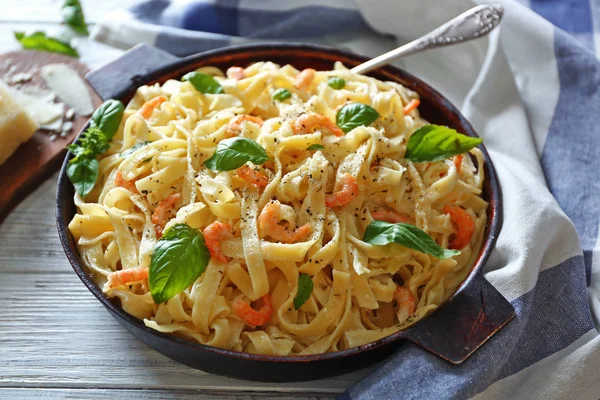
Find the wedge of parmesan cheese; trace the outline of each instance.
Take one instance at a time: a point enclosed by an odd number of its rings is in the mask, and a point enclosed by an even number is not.
[[[0,82],[0,164],[4,163],[14,152],[20,144],[28,140],[35,132],[38,128],[38,126],[29,115],[19,104],[10,93],[6,85]]]

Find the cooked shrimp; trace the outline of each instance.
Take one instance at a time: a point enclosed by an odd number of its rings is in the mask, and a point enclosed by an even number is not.
[[[410,290],[407,289],[401,286],[398,286],[395,291],[393,297],[397,304],[397,309],[396,314],[398,318],[398,324],[403,324],[410,316],[414,314],[416,307],[416,301]]]
[[[296,77],[293,85],[299,89],[304,90],[308,88],[314,79],[316,72],[315,70],[311,68],[307,68],[300,72]]]
[[[371,213],[372,217],[376,220],[383,221],[391,223],[412,223],[410,218],[392,211],[383,209],[378,210]]]
[[[258,219],[259,227],[269,236],[273,239],[285,243],[295,243],[305,240],[311,232],[311,228],[309,224],[302,225],[293,231],[288,230],[287,228],[279,224],[281,221],[281,203],[271,201],[263,209]]]
[[[112,289],[113,288],[141,281],[145,281],[149,277],[149,272],[148,268],[143,267],[134,268],[124,269],[117,271],[111,272],[108,276],[108,287]]]
[[[321,129],[324,128],[328,130],[336,136],[340,137],[344,135],[343,131],[332,121],[328,118],[323,115],[311,112],[302,115],[293,122],[292,127],[294,134],[303,134],[310,133],[317,129]]]
[[[450,243],[450,247],[454,249],[460,249],[466,246],[470,241],[475,229],[475,225],[473,220],[469,214],[461,207],[457,206],[446,205],[443,210],[444,213],[449,214],[451,219],[457,226],[457,232],[454,239]]]
[[[247,182],[261,188],[268,186],[269,181],[267,176],[247,165],[244,165],[236,170],[236,174],[241,178]]]
[[[260,303],[260,308],[257,310],[253,309],[250,304],[242,299],[241,296],[234,299],[232,303],[232,307],[235,313],[246,323],[255,327],[263,325],[269,321],[272,315],[272,306],[270,296],[268,293],[256,301]]]
[[[461,154],[456,156],[453,159],[453,161],[456,167],[457,173],[461,174],[460,173],[463,157],[463,155]]]
[[[404,114],[406,115],[408,114],[415,109],[420,105],[420,100],[418,99],[412,99],[404,108]]]
[[[175,204],[180,198],[180,194],[176,193],[167,197],[160,202],[154,212],[151,219],[155,226],[155,230],[158,237],[162,236],[162,232],[166,223],[166,214]]]
[[[340,181],[342,185],[340,190],[329,195],[327,195],[325,201],[327,206],[331,208],[336,207],[342,207],[350,203],[359,193],[359,188],[358,184],[356,180],[352,175],[348,174],[341,175]]]
[[[115,178],[115,186],[124,188],[129,191],[136,194],[139,194],[134,182],[130,181],[124,179],[120,171],[118,171]]]
[[[164,102],[167,101],[166,97],[161,95],[150,100],[144,104],[142,106],[138,111],[141,116],[145,119],[149,118],[152,114],[156,107],[157,107]]]
[[[255,123],[262,127],[264,121],[262,118],[254,116],[248,115],[238,115],[231,119],[228,125],[227,132],[230,137],[236,136],[240,134],[242,130],[242,124],[248,121]]]
[[[221,241],[224,239],[233,237],[231,225],[217,221],[215,221],[206,227],[203,232],[206,245],[212,257],[224,263],[228,262],[228,258],[221,253]]]
[[[241,80],[245,78],[245,75],[244,68],[239,67],[235,66],[231,66],[233,67],[228,68],[226,73],[228,78],[232,78],[237,80]]]

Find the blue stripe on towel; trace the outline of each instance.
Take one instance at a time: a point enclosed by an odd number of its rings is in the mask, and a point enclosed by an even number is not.
[[[238,24],[239,0],[222,0],[217,3],[208,0],[181,3],[177,2],[172,3],[168,0],[150,0],[134,6],[129,10],[136,19],[146,23],[169,26],[183,29],[234,36],[238,36]]]
[[[322,6],[307,6],[286,10],[246,9],[240,10],[239,21],[239,32],[241,36],[252,38],[284,39],[318,37],[325,35],[351,31],[370,30],[370,27],[366,24],[358,10],[339,9]]]
[[[597,120],[600,109],[600,65],[595,56],[584,48],[574,39],[560,30],[556,30],[555,39],[555,49],[561,89],[553,120],[547,137],[541,161],[549,188],[563,209],[574,223],[578,231],[584,252],[588,285],[590,281],[592,254],[598,235],[598,226],[600,219],[600,181],[597,177],[600,173],[600,125]]]
[[[548,270],[541,272],[535,288],[512,302],[518,315],[461,365],[454,365],[442,360],[425,350],[413,344],[406,344],[385,364],[374,373],[350,389],[351,399],[381,400],[397,398],[400,393],[404,395],[412,393],[423,399],[463,398],[472,396],[484,390],[494,382],[514,374],[535,363],[563,349],[594,328],[586,295],[585,269],[582,256],[576,256]]]
[[[170,0],[150,0],[135,5],[128,10],[133,14],[136,19],[142,22],[153,24],[161,24],[161,17],[164,12],[170,5]]]
[[[321,37],[330,34],[339,34],[343,32],[371,31],[358,10],[336,8],[314,5],[282,10],[274,10],[255,8],[239,8],[239,0],[226,0],[215,3],[207,1],[198,1],[186,3],[171,3],[166,0],[152,0],[133,7],[131,11],[138,20],[148,23],[169,26],[199,32],[212,33],[249,38],[280,40]]]
[[[191,2],[186,4],[183,9],[178,13],[181,17],[177,26],[184,29],[222,34],[234,36],[240,36],[239,27],[239,0],[223,0],[216,3],[209,3]]]
[[[559,28],[571,33],[589,33],[594,31],[592,23],[592,16],[589,0],[531,0],[530,5],[533,10],[551,22]]]

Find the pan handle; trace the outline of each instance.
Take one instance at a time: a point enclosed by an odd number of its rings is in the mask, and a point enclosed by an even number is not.
[[[454,296],[450,301],[444,304],[435,312],[405,331],[403,337],[441,357],[455,364],[461,363],[515,316],[514,307],[479,272],[465,288]]]
[[[111,62],[86,74],[86,78],[99,96],[104,100],[122,97],[124,94],[133,90],[140,86],[145,76],[157,70],[179,61],[179,58],[145,43],[137,45],[124,53],[123,55]]]

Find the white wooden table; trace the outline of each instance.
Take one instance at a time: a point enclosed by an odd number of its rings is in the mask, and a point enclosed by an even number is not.
[[[365,370],[331,379],[297,383],[273,384],[230,379],[198,371],[179,364],[149,348],[122,328],[83,285],[73,271],[64,254],[57,235],[54,212],[56,181],[56,174],[17,207],[0,226],[0,399],[59,398],[95,399],[166,398],[186,399],[197,398],[222,399],[235,397],[246,398],[281,398],[310,399],[334,397],[367,374]],[[36,29],[51,30],[59,28],[61,0],[0,0],[0,53],[20,48],[12,35],[12,31]],[[83,61],[95,68],[117,56],[121,52],[79,39],[78,44]],[[100,19],[107,10],[127,6],[132,0],[83,1],[88,22]]]

